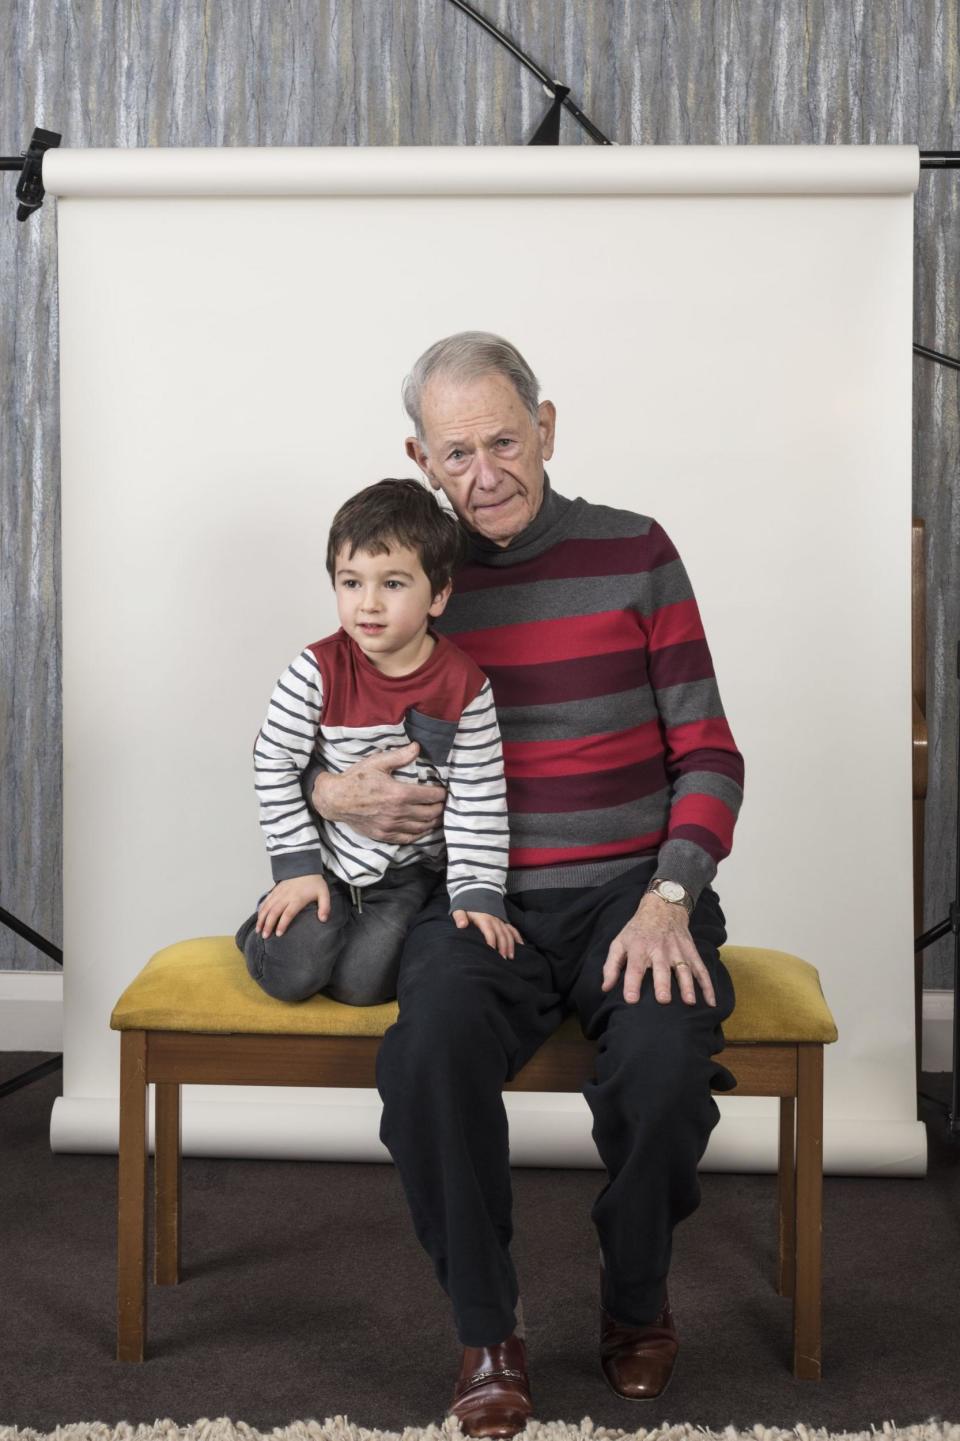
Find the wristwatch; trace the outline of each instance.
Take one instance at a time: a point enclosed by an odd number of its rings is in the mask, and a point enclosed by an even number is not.
[[[647,888],[647,894],[652,893],[671,904],[679,904],[685,909],[688,916],[692,914],[694,907],[693,899],[684,886],[677,882],[654,876]]]

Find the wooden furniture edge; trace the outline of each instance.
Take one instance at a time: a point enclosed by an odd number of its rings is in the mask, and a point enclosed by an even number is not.
[[[310,1036],[127,1031],[122,1033],[118,1230],[118,1360],[143,1361],[146,1336],[146,1257],[147,1085],[156,1083],[155,1238],[155,1278],[158,1284],[177,1284],[180,1272],[181,1219],[181,1084],[373,1085],[375,1060],[382,1037]],[[733,1042],[715,1057],[738,1077],[734,1094],[779,1096],[778,1194],[778,1292],[793,1299],[793,1374],[799,1379],[821,1379],[822,1139],[823,1042]],[[578,1039],[545,1046],[504,1090],[577,1092],[592,1072],[595,1043]],[[276,1072],[283,1057],[283,1076]]]
[[[155,1031],[122,1033],[146,1035],[148,1081],[156,1083],[331,1086],[367,1088],[375,1087],[375,1059],[383,1037]],[[777,1042],[729,1042],[715,1058],[737,1075],[737,1088],[729,1094],[795,1095],[797,1047],[825,1044],[821,1042]],[[577,1092],[593,1071],[595,1043],[584,1039],[560,1041],[549,1039],[504,1088],[508,1091]]]

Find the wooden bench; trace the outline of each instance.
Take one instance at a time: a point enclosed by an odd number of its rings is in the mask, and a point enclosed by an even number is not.
[[[185,940],[158,952],[128,986],[112,1012],[111,1027],[121,1031],[118,1240],[118,1360],[142,1361],[145,1355],[147,1274],[147,1086],[155,1083],[155,1283],[172,1286],[180,1280],[181,1086],[185,1084],[375,1087],[375,1057],[383,1034],[397,1016],[396,1003],[356,1009],[319,996],[294,1006],[271,999],[251,980],[231,937]],[[736,1009],[724,1026],[726,1045],[719,1058],[737,1078],[736,1094],[780,1097],[778,1188],[779,1244],[777,1291],[793,1298],[793,1374],[801,1379],[821,1378],[822,1047],[838,1036],[813,965],[779,951],[727,946],[720,951],[738,994]],[[584,1038],[572,1017],[539,1050],[506,1089],[554,1092],[578,1091],[592,1073],[595,1045]]]

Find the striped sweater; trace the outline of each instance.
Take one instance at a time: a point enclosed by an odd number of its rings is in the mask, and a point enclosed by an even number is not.
[[[504,549],[470,532],[471,557],[457,576],[453,596],[437,625],[478,663],[492,683],[503,740],[511,844],[507,890],[600,884],[646,857],[657,856],[657,874],[681,882],[696,899],[729,849],[742,796],[743,762],[728,727],[696,601],[684,566],[664,530],[650,517],[558,495],[546,480],[543,505],[532,523]]]
[[[420,863],[445,872],[451,907],[506,917],[503,901],[508,848],[508,834],[501,740],[489,682],[470,658],[442,636],[426,661],[413,672],[398,677],[382,674],[342,630],[304,649],[278,680],[254,748],[255,787],[274,880],[326,872],[357,888],[379,881],[388,867]],[[421,744],[417,762],[393,771],[397,779],[439,781],[448,788],[441,828],[409,844],[376,843],[344,824],[318,819],[306,804],[301,787],[301,774],[315,757],[329,772],[338,773],[377,751],[407,746],[412,739]]]

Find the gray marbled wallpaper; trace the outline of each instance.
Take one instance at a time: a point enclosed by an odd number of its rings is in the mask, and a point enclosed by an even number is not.
[[[516,144],[528,139],[548,104],[538,82],[446,0],[235,0],[190,4],[182,0],[4,0],[0,149],[8,155],[25,148],[34,124],[62,132],[66,146]],[[485,12],[561,82],[600,128],[620,143],[916,143],[927,149],[960,148],[960,0],[805,0],[648,0],[476,0]],[[0,903],[57,942],[60,938],[59,471],[55,201],[23,225],[15,222],[14,175],[0,179],[0,748]],[[926,518],[929,537],[928,711],[933,742],[927,824],[927,924],[943,916],[952,890],[958,710],[954,657],[960,630],[960,415],[957,374],[915,359],[915,511]],[[960,174],[924,174],[916,207],[916,338],[937,349],[960,353]],[[51,965],[28,946],[0,930],[0,967],[35,968]],[[944,940],[927,957],[927,984],[950,985],[950,947]],[[562,143],[592,143],[566,115]]]

